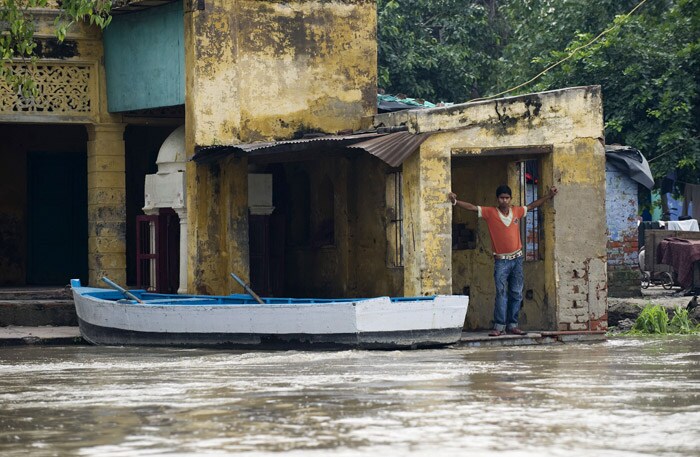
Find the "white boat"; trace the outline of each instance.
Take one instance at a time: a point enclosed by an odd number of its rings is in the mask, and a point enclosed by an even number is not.
[[[425,297],[330,299],[263,298],[261,305],[251,295],[241,294],[222,296],[156,294],[142,290],[122,291],[81,286],[79,280],[73,279],[71,285],[82,338],[91,343],[101,345],[124,345],[243,348],[254,349],[329,349],[333,348],[400,349],[438,347],[456,343],[460,338],[468,306],[468,296],[442,295]]]

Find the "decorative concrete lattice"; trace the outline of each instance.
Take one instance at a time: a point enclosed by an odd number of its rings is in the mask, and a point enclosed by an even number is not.
[[[34,113],[63,115],[78,114],[91,114],[95,104],[92,99],[94,81],[94,68],[88,65],[48,64],[27,65],[23,64],[14,64],[12,69],[15,75],[28,75],[35,83],[38,89],[36,95],[25,97],[15,91],[4,81],[0,80],[0,113]]]

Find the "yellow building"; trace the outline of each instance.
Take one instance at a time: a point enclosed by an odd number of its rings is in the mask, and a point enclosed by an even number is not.
[[[170,286],[193,293],[228,293],[238,290],[228,272],[247,278],[260,293],[289,296],[425,295],[468,292],[472,298],[466,328],[488,328],[493,299],[492,263],[485,228],[468,214],[454,213],[445,195],[451,190],[475,204],[492,204],[495,186],[507,181],[520,197],[556,183],[561,194],[533,219],[522,320],[525,328],[560,330],[598,329],[606,326],[605,219],[605,184],[601,93],[595,86],[446,107],[376,115],[376,4],[363,1],[233,2],[223,0],[199,2],[119,2],[112,24],[102,34],[89,27],[73,30],[64,44],[52,43],[49,30],[55,10],[38,11],[39,35],[44,42],[34,76],[43,91],[29,101],[5,89],[0,95],[0,234],[3,238],[0,277],[3,285],[62,284],[79,275],[95,286],[103,274],[120,283],[166,287],[160,270],[169,269]],[[527,170],[536,170],[537,182],[526,179]],[[158,250],[157,261],[146,255]]]

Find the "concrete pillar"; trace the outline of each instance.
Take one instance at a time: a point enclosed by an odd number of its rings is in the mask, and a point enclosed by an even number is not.
[[[230,276],[231,271],[249,283],[248,214],[248,163],[246,158],[228,158],[212,163],[199,164],[189,161],[186,166],[188,225],[188,250],[189,261],[187,286],[190,293],[205,294],[227,294],[233,292],[243,292]]]
[[[606,183],[605,178],[605,150],[598,138],[582,137],[568,143],[554,144],[552,158],[554,180],[560,191],[549,207],[554,210],[553,235],[555,240],[552,253],[556,280],[557,330],[603,330],[607,328],[607,224],[605,206]]]
[[[123,137],[126,124],[115,123],[87,125],[88,139],[87,147],[88,195],[88,253],[89,285],[94,286],[102,285],[100,280],[104,275],[124,286],[126,282],[126,239],[125,148]]]
[[[451,253],[451,205],[446,197],[451,187],[451,167],[450,150],[428,140],[403,164],[404,212],[405,221],[404,226],[404,296],[444,294],[450,294],[452,286]]]
[[[180,252],[179,257],[179,281],[178,294],[186,294],[188,289],[187,287],[188,255],[188,229],[187,212],[186,208],[179,208],[175,210],[179,217],[180,227],[180,233],[179,248]]]

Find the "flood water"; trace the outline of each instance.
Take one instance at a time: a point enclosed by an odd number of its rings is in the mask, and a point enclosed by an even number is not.
[[[645,339],[614,338],[601,343],[498,348],[457,348],[419,351],[259,352],[73,346],[0,348],[0,456],[248,455],[339,456],[363,455],[398,456],[698,456],[700,452],[700,337],[674,337]]]

